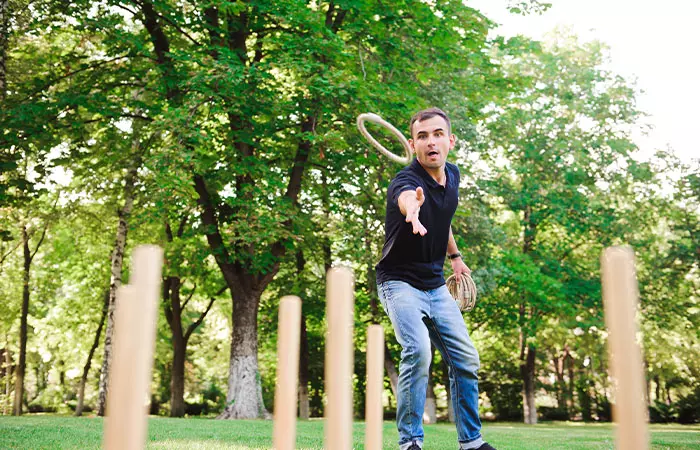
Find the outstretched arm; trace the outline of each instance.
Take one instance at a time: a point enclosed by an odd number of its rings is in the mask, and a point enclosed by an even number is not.
[[[408,190],[401,193],[398,199],[398,205],[402,214],[406,216],[406,222],[413,224],[413,233],[423,236],[428,232],[419,220],[419,216],[420,208],[424,202],[425,199],[422,187],[419,187],[414,190]]]

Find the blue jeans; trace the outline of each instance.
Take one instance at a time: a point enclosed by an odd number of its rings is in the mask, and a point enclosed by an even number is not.
[[[454,411],[459,443],[463,444],[481,440],[481,424],[478,412],[478,388],[477,371],[479,367],[479,356],[468,334],[466,326],[458,306],[444,285],[434,290],[421,291],[402,281],[388,281],[378,284],[379,298],[392,323],[397,339],[402,348],[398,385],[397,423],[399,434],[399,445],[414,441],[423,441],[424,435],[422,423],[431,358],[431,341],[441,353],[448,366],[451,396]]]

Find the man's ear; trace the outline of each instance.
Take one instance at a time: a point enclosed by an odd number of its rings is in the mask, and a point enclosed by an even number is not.
[[[413,139],[408,139],[409,146],[412,153],[416,153],[415,152],[414,142]]]
[[[452,134],[450,136],[450,149],[451,149],[455,146],[457,138],[456,135]]]

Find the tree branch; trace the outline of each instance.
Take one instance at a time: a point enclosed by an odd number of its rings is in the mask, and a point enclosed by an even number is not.
[[[183,236],[185,227],[188,220],[188,216],[185,214],[183,214],[182,218],[179,225],[177,233],[178,238],[180,238]]]
[[[19,102],[24,103],[28,101],[38,94],[46,91],[52,86],[60,81],[71,77],[81,72],[82,72],[97,68],[110,63],[133,56],[128,54],[120,56],[107,60],[100,61],[96,63],[75,70],[56,78],[51,80],[45,84],[40,88],[35,90]]]
[[[35,248],[34,252],[30,255],[29,259],[31,262],[42,244],[46,234],[49,224],[48,217],[44,223],[44,227],[40,239]],[[60,196],[60,192],[56,195],[56,199],[53,204],[51,213],[53,214],[55,212],[58,201]]]
[[[32,261],[34,257],[38,251],[45,237],[47,229],[48,229],[48,220],[43,229],[42,234],[38,243],[37,244],[33,253],[32,252],[29,258],[31,262]]]
[[[193,296],[196,290],[197,286],[198,285],[194,284],[193,288],[187,299],[184,301],[181,307],[181,310],[184,310],[186,306]]]
[[[209,193],[203,176],[195,173],[194,178],[195,190],[198,195],[197,201],[202,209],[201,217],[205,230],[205,234],[213,255],[217,263],[221,267],[230,266],[233,264],[236,269],[240,270],[239,263],[232,263],[230,255],[223,241],[215,211],[211,201],[211,197]],[[222,272],[226,275],[226,270]]]
[[[196,321],[189,325],[184,337],[185,341],[189,340],[191,335],[202,322],[210,310],[212,306],[216,299],[216,297],[211,297],[210,301],[205,311],[201,313],[199,317]]]
[[[165,227],[166,237],[168,241],[169,242],[173,242],[173,235],[172,230],[170,226],[170,224],[166,219],[165,223]]]
[[[172,326],[173,320],[173,312],[170,303],[171,292],[170,285],[171,277],[166,277],[164,281],[162,286],[163,290],[164,308],[164,313],[167,321],[170,326]]]
[[[298,199],[301,189],[301,184],[306,165],[310,156],[312,145],[309,139],[302,137],[300,142],[291,168],[290,169],[289,180],[284,197],[290,200],[292,207],[298,206]],[[278,259],[274,266],[276,270],[279,265],[279,258],[284,255],[286,248],[280,240],[271,245],[270,251],[274,257]],[[313,132],[316,124],[316,117],[312,115],[308,115],[302,123],[301,128],[302,135]],[[266,273],[258,276],[258,283],[264,285],[270,282],[276,271],[274,269]],[[292,218],[285,220],[283,226],[288,229],[291,229],[292,223]]]
[[[21,244],[22,243],[21,240],[18,240],[18,242],[16,246],[11,250],[9,251],[4,255],[0,259],[0,265],[2,265],[6,258],[16,250]]]
[[[154,10],[154,14],[159,18],[171,25],[177,31],[188,39],[197,46],[203,45],[191,36],[185,31],[181,28],[172,20],[159,13]],[[134,2],[137,6],[141,6],[143,11],[144,3],[140,4],[138,1],[134,0]],[[152,7],[152,3],[150,6]]]

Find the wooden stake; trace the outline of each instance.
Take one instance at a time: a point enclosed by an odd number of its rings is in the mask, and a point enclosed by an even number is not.
[[[367,333],[366,376],[366,382],[365,439],[365,450],[381,450],[383,442],[383,408],[382,399],[384,375],[384,328],[380,325],[369,325]]]
[[[104,428],[104,446],[106,450],[144,449],[147,430],[147,406],[149,398],[155,339],[156,317],[159,294],[163,253],[160,248],[153,246],[143,246],[136,248],[133,254],[132,277],[134,284],[121,286],[117,292],[114,333],[114,350],[109,379],[106,418]]]
[[[273,448],[277,450],[294,450],[296,442],[296,422],[300,337],[301,301],[299,297],[293,296],[285,296],[280,300],[278,334],[277,357],[277,375],[274,405]]]
[[[353,285],[353,276],[351,270],[347,268],[333,268],[328,271],[327,278],[327,331],[325,365],[325,382],[327,401],[325,409],[326,422],[325,427],[325,448],[331,450],[350,450],[352,446],[352,422],[353,416],[352,393],[354,304]]]
[[[601,258],[603,297],[605,312],[605,321],[609,332],[608,344],[615,395],[615,401],[613,405],[613,419],[617,423],[616,436],[616,448],[620,450],[644,450],[648,448],[648,439],[643,370],[641,352],[636,339],[637,330],[636,319],[638,294],[633,251],[627,247],[610,247],[605,250]]]

